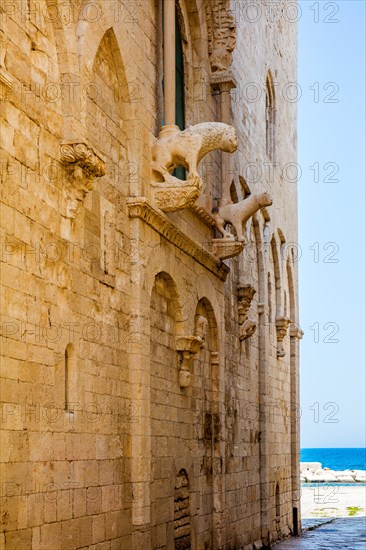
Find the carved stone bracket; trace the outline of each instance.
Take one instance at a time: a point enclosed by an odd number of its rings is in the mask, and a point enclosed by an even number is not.
[[[290,329],[290,338],[293,339],[299,340],[303,338],[304,333],[301,328],[297,325],[293,324],[291,324]]]
[[[277,317],[276,320],[277,342],[277,357],[281,358],[285,356],[284,344],[283,343],[285,337],[287,333],[288,327],[289,327],[291,322],[289,318],[283,317]]]
[[[206,251],[203,247],[186,235],[161,212],[152,207],[144,197],[140,198],[132,198],[128,199],[127,204],[129,212],[129,216],[133,218],[139,218],[146,222],[151,227],[170,242],[193,258],[207,269],[216,275],[223,281],[225,281],[230,269],[215,256]]]
[[[179,383],[180,387],[184,388],[189,386],[191,381],[191,367],[195,356],[200,350],[204,345],[204,340],[199,336],[195,336],[181,336],[176,338],[176,348],[180,355],[179,368]]]
[[[256,291],[252,286],[248,284],[242,287],[238,287],[238,303],[239,323],[240,327],[239,332],[239,339],[242,341],[252,336],[255,332],[257,328],[257,323],[247,318],[250,306]]]
[[[60,149],[60,162],[65,166],[67,173],[66,184],[63,189],[64,197],[64,203],[63,214],[68,218],[75,219],[79,211],[80,205],[87,193],[93,189],[94,178],[105,176],[106,170],[105,162],[89,147],[81,141],[77,142],[62,142]]]
[[[167,125],[162,128],[152,150],[152,184],[154,200],[158,208],[164,211],[169,212],[191,207],[199,197],[203,184],[198,172],[198,164],[206,154],[216,149],[231,153],[235,152],[238,144],[235,129],[230,125],[218,122],[206,122],[189,127],[181,132],[177,125]],[[172,175],[176,167],[184,167],[187,171],[187,180],[182,180]]]
[[[240,254],[244,248],[244,241],[237,241],[233,239],[224,238],[222,239],[212,239],[211,244],[211,249],[213,254],[222,260],[231,258],[236,256]]]

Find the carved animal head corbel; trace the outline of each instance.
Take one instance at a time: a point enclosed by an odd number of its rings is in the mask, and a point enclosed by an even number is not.
[[[85,143],[81,142],[65,142],[61,144],[60,155],[60,162],[65,166],[66,176],[66,180],[63,189],[63,203],[62,214],[69,219],[75,219],[80,209],[80,207],[87,193],[93,189],[94,181],[95,178],[104,176],[106,172],[105,162],[89,147]]]
[[[255,321],[248,319],[248,314],[250,306],[256,291],[250,284],[248,284],[238,288],[238,302],[239,324],[240,325],[239,332],[239,339],[242,341],[252,336],[255,332],[257,328],[257,325]]]
[[[191,369],[194,358],[198,351],[203,347],[204,343],[203,339],[199,336],[181,336],[176,338],[176,348],[180,356],[179,361],[179,383],[180,387],[184,388],[189,386],[191,381]]]
[[[288,327],[289,327],[291,322],[289,318],[283,317],[277,317],[276,320],[277,342],[277,357],[280,358],[285,357],[286,353],[284,349],[284,339],[287,333]]]

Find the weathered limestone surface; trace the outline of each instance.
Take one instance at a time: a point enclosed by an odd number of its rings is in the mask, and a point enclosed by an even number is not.
[[[207,155],[199,166],[191,165],[200,196],[177,212],[156,203],[156,178],[153,172],[153,150],[163,123],[161,2],[27,0],[0,4],[3,31],[0,70],[1,104],[1,308],[1,519],[0,548],[13,549],[134,549],[250,549],[276,540],[294,531],[293,508],[299,509],[298,371],[299,341],[297,286],[297,191],[291,168],[296,162],[296,102],[287,99],[288,84],[296,81],[297,24],[289,17],[284,0],[276,2],[274,17],[266,17],[264,3],[261,17],[254,23],[244,1],[179,0],[178,12],[185,62],[185,126],[216,122],[235,128],[236,140]],[[233,238],[220,239],[213,216],[223,197],[237,206],[264,192],[272,198],[241,226],[224,228]],[[266,82],[269,69],[275,83],[275,147],[266,148]],[[251,287],[245,305],[243,289]],[[269,159],[266,150],[275,151],[275,159]]]

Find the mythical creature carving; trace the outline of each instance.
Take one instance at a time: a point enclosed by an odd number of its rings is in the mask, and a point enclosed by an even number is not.
[[[206,1],[206,13],[208,29],[208,39],[209,45],[208,49],[209,53],[212,73],[223,72],[229,72],[232,59],[232,53],[236,44],[236,27],[234,18],[229,9],[229,2],[226,0],[217,0],[213,2]]]
[[[255,332],[257,328],[256,322],[248,318],[248,314],[250,306],[256,291],[251,285],[246,285],[242,287],[238,287],[238,303],[239,323],[240,327],[239,332],[239,338],[241,341],[251,337]]]
[[[231,233],[225,230],[226,223],[229,223],[233,225],[236,231],[236,236],[239,241],[244,241],[244,236],[243,229],[247,221],[259,210],[264,207],[272,205],[273,201],[268,193],[264,192],[265,193],[255,194],[235,204],[229,199],[218,207],[213,209],[212,217],[215,219],[217,229],[221,232],[224,238],[231,239],[235,238]]]
[[[234,127],[223,123],[215,122],[208,122],[191,126],[181,132],[177,126],[169,126],[163,127],[158,139],[152,148],[152,171],[153,179],[152,183],[155,190],[155,200],[159,208],[165,211],[174,211],[191,206],[198,199],[202,185],[202,180],[198,173],[198,164],[206,154],[216,149],[231,153],[236,151],[238,143]],[[188,172],[186,180],[181,180],[171,174],[174,169],[182,165]]]
[[[75,219],[79,211],[81,204],[87,193],[93,189],[94,178],[104,176],[106,172],[105,162],[98,156],[84,143],[77,143],[67,143],[61,144],[60,160],[66,167],[67,176],[63,191],[64,197],[64,203],[63,214],[68,218]]]

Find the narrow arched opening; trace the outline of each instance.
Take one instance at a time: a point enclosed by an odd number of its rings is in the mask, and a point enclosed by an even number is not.
[[[266,108],[265,112],[266,134],[266,152],[267,156],[271,161],[275,161],[275,131],[276,119],[275,96],[274,84],[271,71],[268,71],[266,81]]]

